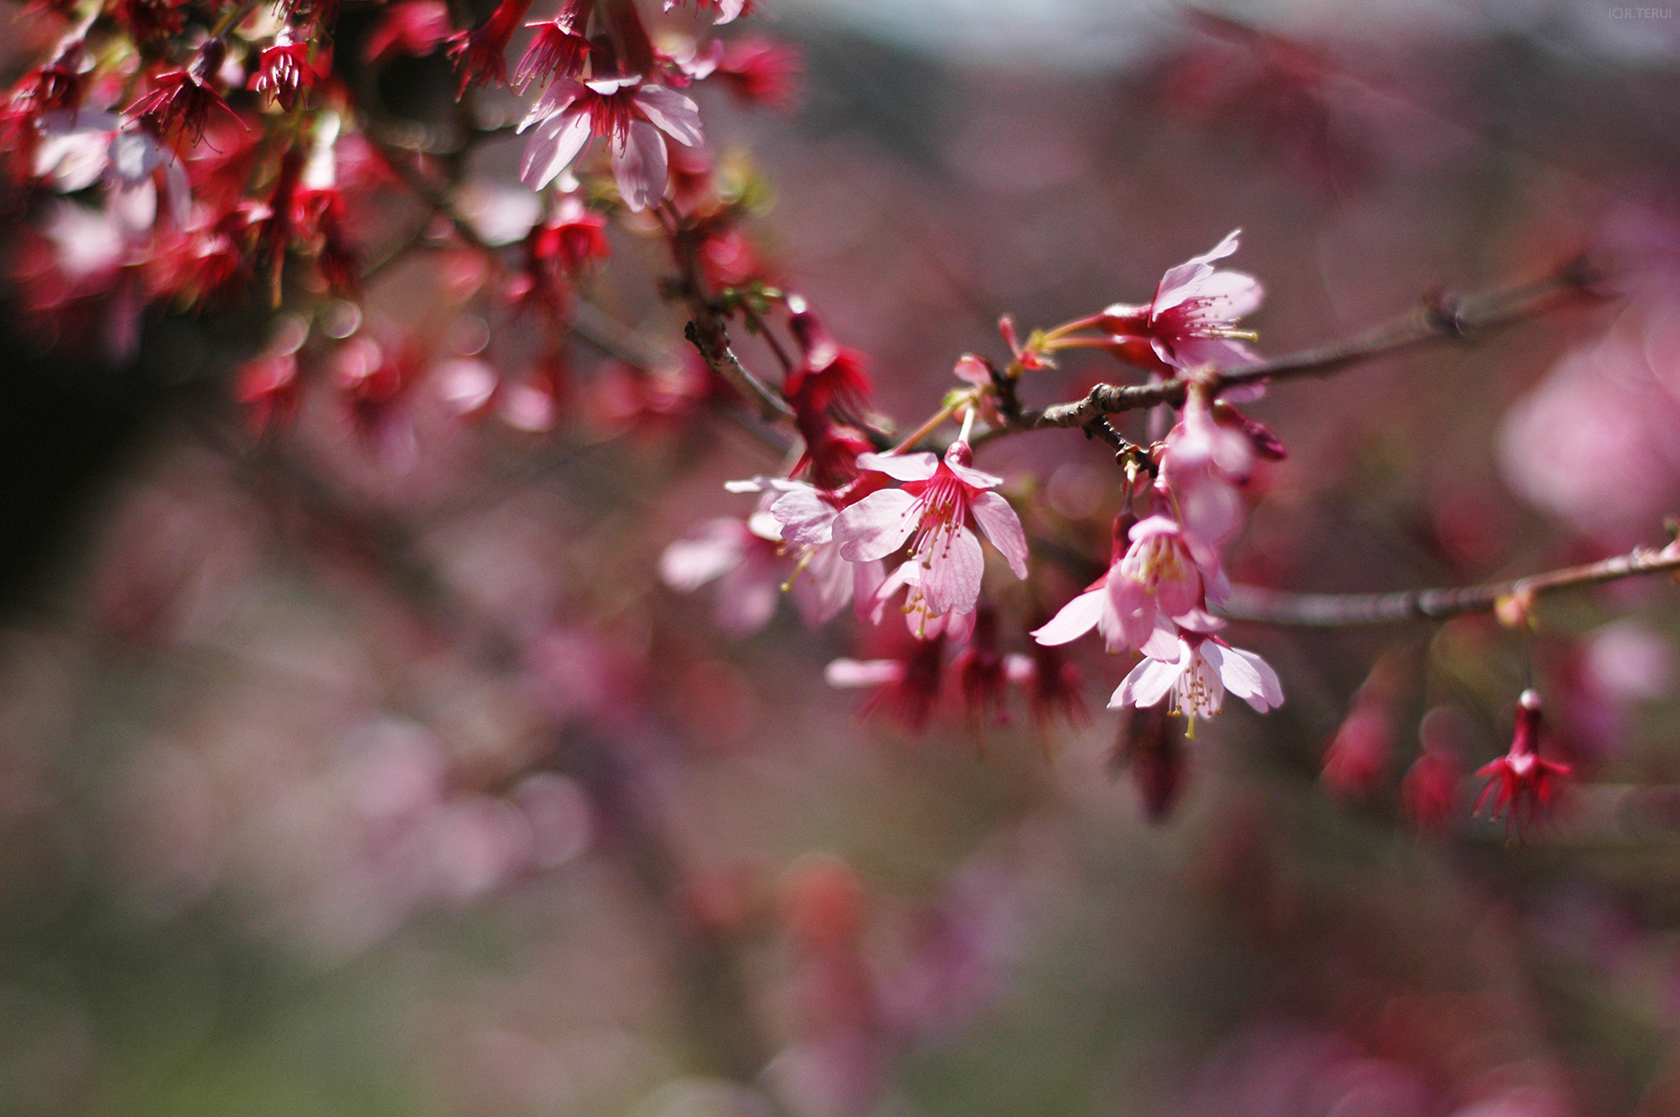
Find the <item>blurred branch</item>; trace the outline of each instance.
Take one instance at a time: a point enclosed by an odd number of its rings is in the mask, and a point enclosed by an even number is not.
[[[1467,299],[1443,294],[1427,297],[1416,310],[1348,340],[1316,347],[1260,363],[1223,370],[1205,378],[1214,391],[1256,382],[1333,374],[1358,364],[1445,340],[1471,340],[1543,314],[1569,299],[1591,294],[1597,276],[1583,258],[1576,258],[1541,280]],[[1181,406],[1193,376],[1184,374],[1154,384],[1128,385],[1099,384],[1082,400],[1018,414],[999,433],[1055,427],[1085,427],[1099,416],[1167,404]]]
[[[1367,595],[1303,594],[1239,585],[1233,587],[1229,601],[1216,612],[1231,620],[1311,627],[1338,627],[1389,623],[1420,619],[1445,619],[1469,613],[1510,610],[1513,619],[1523,619],[1537,595],[1608,582],[1636,575],[1680,571],[1680,543],[1661,549],[1643,548],[1599,562],[1559,569],[1511,581],[1447,589],[1431,589]]]
[[[446,188],[430,180],[409,158],[410,153],[382,136],[376,124],[358,113],[358,123],[383,160],[428,207],[449,221],[459,239],[482,254],[497,268],[505,267],[495,246],[484,239],[466,216],[456,208]],[[598,349],[642,371],[652,371],[668,363],[668,358],[638,335],[593,304],[580,299],[574,299],[568,329]],[[369,278],[393,264],[418,241],[419,233],[375,263],[363,277]]]
[[[697,249],[697,230],[672,210],[667,228],[675,261],[680,272],[679,293],[688,307],[692,318],[684,334],[696,348],[711,370],[725,380],[746,400],[755,405],[765,422],[792,421],[794,413],[779,393],[766,385],[746,369],[732,349],[724,320],[709,296],[699,265]]]

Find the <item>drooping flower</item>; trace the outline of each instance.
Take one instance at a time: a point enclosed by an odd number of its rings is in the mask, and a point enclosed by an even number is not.
[[[249,79],[248,85],[251,90],[267,95],[284,110],[289,112],[294,108],[300,91],[319,80],[319,75],[307,63],[309,44],[307,40],[298,40],[291,27],[281,29],[273,45],[261,51],[257,70]]]
[[[884,707],[915,733],[922,730],[939,699],[946,667],[944,653],[946,642],[943,632],[924,640],[911,640],[898,657],[866,660],[843,658],[832,661],[825,670],[825,679],[830,686],[838,688],[874,688],[874,693],[865,705],[865,712],[873,712]]]
[[[502,0],[484,23],[470,30],[456,33],[448,39],[448,54],[461,75],[457,97],[464,95],[467,87],[506,83],[506,65],[505,56],[509,42],[530,8],[532,0]]]
[[[536,32],[514,73],[512,87],[522,94],[534,83],[540,87],[552,80],[572,79],[579,75],[590,50],[590,41],[583,32],[587,16],[587,5],[580,0],[568,0],[561,13],[553,19],[533,22],[525,25]]]
[[[877,472],[902,482],[902,487],[875,491],[842,511],[833,529],[844,558],[854,563],[883,559],[909,542],[912,561],[920,568],[904,610],[911,615],[913,631],[924,632],[928,621],[953,613],[972,613],[978,599],[984,560],[972,523],[999,549],[1017,577],[1026,578],[1028,550],[1023,530],[1013,507],[994,490],[1004,479],[972,468],[972,451],[965,437],[957,439],[941,459],[931,453],[901,454],[862,454],[857,458],[860,469]]]
[[[687,147],[703,142],[697,106],[692,100],[667,88],[644,84],[639,76],[555,82],[519,127],[521,131],[536,126],[522,158],[520,179],[533,190],[540,190],[570,166],[594,136],[608,141],[616,181],[626,206],[637,212],[661,201],[668,187],[668,163],[663,133]]]
[[[1194,615],[1203,611],[1210,594],[1216,603],[1223,601],[1229,589],[1214,550],[1169,516],[1157,514],[1139,522],[1130,529],[1131,545],[1107,581],[1106,588],[1113,614],[1119,621],[1127,648],[1142,648],[1155,630],[1157,617],[1184,619],[1192,628],[1207,628],[1206,623]]]
[[[1248,481],[1254,466],[1254,441],[1240,429],[1219,422],[1202,386],[1191,385],[1180,419],[1167,436],[1160,463],[1160,481],[1173,495],[1179,520],[1193,536],[1216,548],[1232,537],[1243,523],[1243,501],[1239,488]]]
[[[206,41],[187,69],[165,73],[153,78],[153,88],[128,108],[125,115],[144,121],[153,132],[164,139],[188,138],[195,144],[201,141],[211,110],[218,109],[237,120],[237,116],[215,90],[213,84],[226,56],[226,43],[218,37]]]
[[[1122,357],[1143,367],[1167,371],[1210,365],[1220,367],[1254,363],[1259,359],[1242,341],[1253,339],[1253,333],[1235,328],[1239,320],[1259,307],[1264,289],[1252,275],[1214,267],[1212,263],[1237,252],[1241,230],[1234,230],[1210,251],[1168,270],[1159,283],[1153,301],[1142,305],[1111,304],[1098,318],[1097,325],[1110,335]]]
[[[840,346],[799,295],[789,295],[790,327],[801,349],[801,363],[785,378],[784,393],[794,411],[796,426],[805,442],[805,453],[792,472],[809,467],[813,481],[820,487],[834,489],[857,477],[857,456],[870,448],[866,440],[850,426],[836,420],[837,416],[855,416],[867,403],[872,390],[864,356],[856,350]]]
[[[1147,655],[1124,679],[1107,705],[1112,709],[1124,706],[1154,707],[1171,693],[1174,702],[1168,712],[1184,715],[1188,721],[1187,736],[1193,737],[1195,718],[1211,716],[1220,712],[1226,690],[1262,713],[1283,703],[1283,694],[1276,673],[1256,654],[1232,647],[1216,637],[1192,633],[1178,636],[1177,658],[1170,660]]]
[[[1490,819],[1505,814],[1507,833],[1514,827],[1520,838],[1535,821],[1543,818],[1557,794],[1559,781],[1570,776],[1571,765],[1546,760],[1539,755],[1539,736],[1542,722],[1540,697],[1534,689],[1526,689],[1519,698],[1512,743],[1507,754],[1483,766],[1475,775],[1489,781],[1476,800],[1472,814],[1478,814],[1488,804]]]

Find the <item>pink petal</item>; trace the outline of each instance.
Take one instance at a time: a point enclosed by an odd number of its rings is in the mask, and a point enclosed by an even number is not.
[[[522,157],[520,175],[521,181],[533,190],[541,190],[570,165],[593,135],[588,115],[560,113],[541,123],[528,142]]]
[[[583,87],[576,82],[564,80],[553,83],[538,100],[519,125],[517,131],[522,133],[535,124],[551,119],[565,111],[583,91]]]
[[[1067,602],[1051,620],[1030,634],[1040,645],[1054,646],[1068,643],[1078,638],[1097,626],[1106,606],[1106,589],[1097,589],[1084,592]]]
[[[771,513],[783,526],[784,537],[792,542],[816,545],[827,544],[832,540],[838,510],[820,496],[817,490],[808,486],[800,486],[779,497],[771,507]]]
[[[719,579],[714,614],[718,626],[731,635],[744,636],[762,629],[769,621],[774,613],[780,592],[778,580],[768,563],[749,561],[729,572]]]
[[[926,480],[934,476],[938,469],[939,459],[929,451],[910,454],[879,454],[866,452],[857,456],[858,469],[883,473],[898,480],[908,482]]]
[[[1157,615],[1156,600],[1136,579],[1116,576],[1109,579],[1107,590],[1108,604],[1119,624],[1123,645],[1132,648],[1141,648],[1151,637],[1156,628]]]
[[[1239,249],[1241,229],[1234,230],[1210,251],[1168,270],[1160,281],[1151,312],[1156,315],[1188,298],[1201,293],[1201,285],[1213,274],[1212,261],[1225,258],[1235,253]]]
[[[672,90],[657,86],[646,86],[635,93],[635,103],[651,123],[681,144],[692,147],[704,143],[698,106],[689,98]]]
[[[1002,554],[1017,577],[1025,579],[1028,572],[1028,547],[1023,528],[1015,511],[1006,499],[994,492],[982,492],[970,500],[970,508],[979,527],[986,537]]]
[[[746,544],[744,524],[732,518],[720,518],[704,524],[689,535],[670,544],[661,555],[660,569],[662,581],[680,592],[690,592],[739,565],[743,558]]]
[[[848,688],[878,686],[900,681],[904,677],[905,665],[898,660],[882,660],[860,661],[842,657],[831,662],[825,670],[825,680],[831,687]]]
[[[854,566],[841,558],[838,547],[830,545],[813,549],[811,556],[792,583],[792,592],[806,622],[811,627],[820,626],[838,614],[853,597],[854,585]]]
[[[638,212],[656,205],[663,199],[668,183],[668,169],[665,142],[657,129],[647,123],[636,121],[630,124],[622,143],[614,145],[612,155],[613,170],[620,194],[629,209]]]
[[[872,494],[840,512],[833,527],[834,538],[841,542],[841,555],[848,561],[861,562],[883,559],[903,545],[919,522],[919,502],[915,496],[898,489],[885,489]]]
[[[853,589],[852,596],[855,614],[859,621],[879,621],[879,609],[872,619],[869,614],[875,606],[875,600],[886,580],[883,564],[878,561],[852,563]]]
[[[924,598],[931,613],[940,614],[953,611],[968,612],[973,610],[978,598],[984,567],[984,560],[978,537],[966,527],[957,529],[943,544],[940,550],[923,569],[921,579]]]

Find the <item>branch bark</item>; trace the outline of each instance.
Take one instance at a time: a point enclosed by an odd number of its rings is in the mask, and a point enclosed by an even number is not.
[[[1598,562],[1559,569],[1511,581],[1456,588],[1412,590],[1405,592],[1359,595],[1293,593],[1240,585],[1234,586],[1226,605],[1215,611],[1230,620],[1307,627],[1342,627],[1394,623],[1412,620],[1440,620],[1471,613],[1492,611],[1508,600],[1522,607],[1539,595],[1653,573],[1680,572],[1680,542],[1662,549],[1644,548]]]

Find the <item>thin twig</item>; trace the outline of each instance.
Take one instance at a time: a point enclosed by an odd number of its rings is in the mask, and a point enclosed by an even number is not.
[[[726,326],[709,296],[699,267],[694,229],[673,215],[673,225],[668,227],[673,253],[681,275],[681,293],[693,317],[684,334],[696,348],[711,370],[725,380],[746,400],[755,404],[765,422],[791,421],[795,414],[779,393],[767,386],[746,369],[732,349]]]
[[[1252,365],[1232,368],[1204,377],[1214,391],[1252,382],[1331,374],[1353,365],[1444,340],[1467,340],[1540,315],[1562,300],[1589,293],[1596,278],[1583,260],[1577,259],[1538,281],[1472,298],[1457,299],[1444,295],[1428,299],[1413,312],[1349,339]],[[1126,385],[1098,384],[1083,400],[1022,413],[1006,431],[1085,426],[1096,416],[1152,407],[1164,403],[1181,406],[1192,377],[1184,374],[1154,384]]]
[[[1593,563],[1559,569],[1511,581],[1456,588],[1415,590],[1377,594],[1303,594],[1239,585],[1233,587],[1228,602],[1216,611],[1228,619],[1271,624],[1313,627],[1341,627],[1392,623],[1419,619],[1440,620],[1471,613],[1493,611],[1508,601],[1518,604],[1521,612],[1539,594],[1598,584],[1636,575],[1680,571],[1680,543],[1663,548],[1638,548],[1629,553]]]

